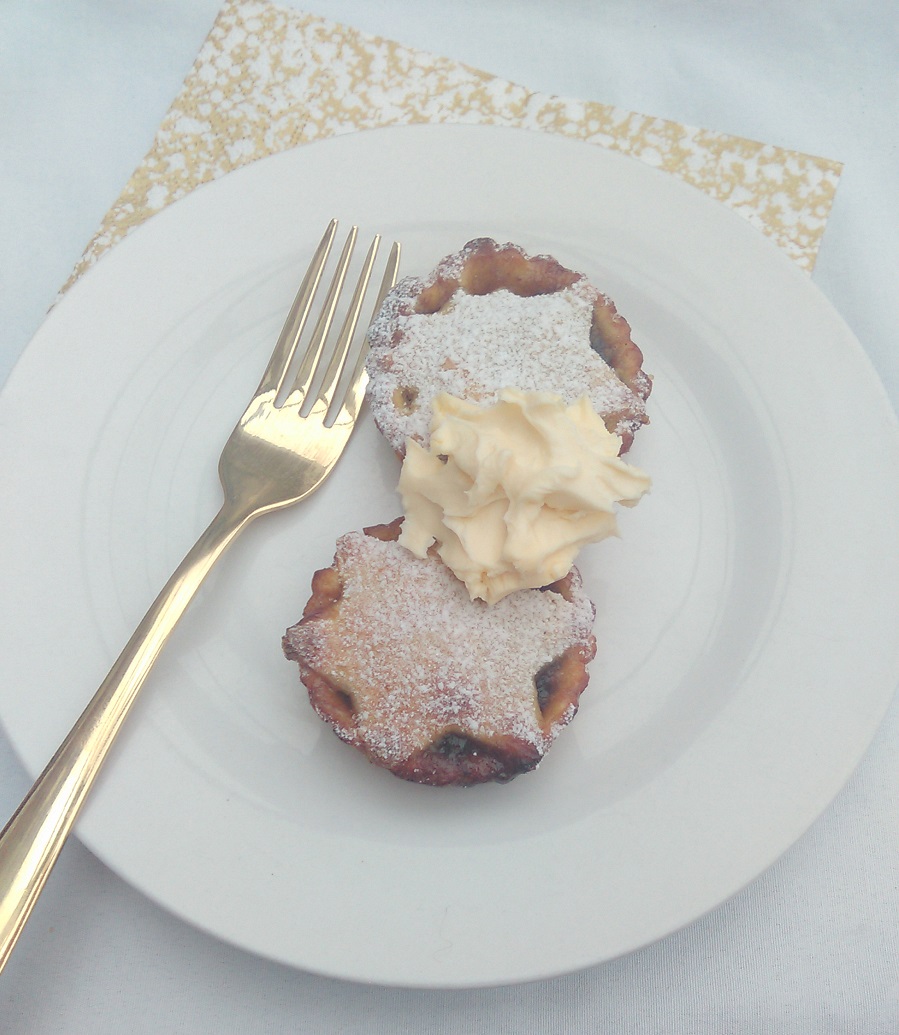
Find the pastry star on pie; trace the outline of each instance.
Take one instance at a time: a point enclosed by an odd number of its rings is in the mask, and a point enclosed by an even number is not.
[[[396,542],[402,520],[345,535],[338,540],[333,565],[315,574],[312,594],[300,622],[288,629],[282,643],[286,657],[297,662],[314,708],[342,739],[364,753],[372,762],[409,781],[435,785],[462,785],[508,779],[535,768],[560,730],[572,719],[587,681],[586,665],[595,654],[594,606],[584,594],[577,569],[549,588],[516,592],[493,606],[469,598],[466,589],[434,554],[420,560]]]
[[[407,437],[426,447],[431,427],[431,402],[440,392],[472,402],[492,403],[502,388],[556,393],[571,405],[585,394],[610,431],[620,436],[622,454],[627,451],[639,426],[648,422],[645,406],[652,382],[642,368],[643,354],[631,338],[631,328],[610,300],[581,274],[566,268],[549,255],[529,256],[519,246],[481,237],[441,260],[427,277],[404,277],[386,297],[369,331],[368,392],[375,423],[398,455],[403,456]]]

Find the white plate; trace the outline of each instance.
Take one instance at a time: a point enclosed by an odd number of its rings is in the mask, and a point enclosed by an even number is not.
[[[497,984],[558,974],[614,957],[666,935],[720,903],[765,869],[822,812],[857,763],[888,703],[895,677],[897,437],[894,417],[860,347],[807,278],[753,229],[699,193],[632,160],[548,135],[472,127],[416,127],[347,136],[268,159],[201,189],[150,221],[99,263],[49,316],[13,373],[0,399],[4,515],[0,715],[29,770],[39,771],[164,581],[219,504],[215,464],[221,444],[255,383],[314,243],[331,215],[403,240],[405,272],[422,271],[473,236],[489,235],[553,254],[601,284],[632,323],[655,379],[651,415],[630,456],[654,477],[653,494],[621,518],[623,537],[586,550],[581,567],[598,608],[599,653],[579,715],[538,770],[505,786],[440,791],[401,783],[340,744],[310,711],[294,667],[281,658],[280,635],[301,614],[313,570],[330,562],[336,534],[397,515],[397,463],[366,417],[333,478],[309,503],[254,525],[215,571],[156,669],[79,825],[79,836],[119,874],[181,917],[251,950],[316,972],[373,982],[444,987]]]

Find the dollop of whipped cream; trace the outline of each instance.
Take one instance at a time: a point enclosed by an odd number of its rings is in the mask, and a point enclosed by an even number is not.
[[[649,476],[619,458],[620,438],[608,430],[585,396],[569,405],[557,394],[504,388],[492,405],[479,405],[443,393],[434,398],[429,450],[409,438],[398,487],[403,500],[405,518],[399,542],[421,558],[434,543],[441,559],[467,587],[470,596],[492,603],[519,589],[544,587],[565,576],[582,546],[618,534],[615,504],[634,505],[650,487]]]

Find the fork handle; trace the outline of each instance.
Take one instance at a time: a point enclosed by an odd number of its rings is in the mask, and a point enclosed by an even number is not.
[[[160,651],[213,564],[254,515],[252,511],[240,511],[227,501],[163,588],[92,699],[3,830],[0,834],[0,972],[6,963],[117,734]]]

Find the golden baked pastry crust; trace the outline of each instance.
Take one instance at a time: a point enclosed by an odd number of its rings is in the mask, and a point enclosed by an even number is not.
[[[586,393],[608,428],[622,437],[622,454],[630,447],[635,431],[648,420],[644,404],[651,391],[651,380],[643,370],[643,354],[631,337],[631,328],[610,300],[583,277],[547,255],[529,256],[519,246],[483,238],[470,241],[459,252],[446,256],[426,278],[406,277],[388,294],[369,332],[369,395],[376,424],[401,457],[408,436],[426,446],[430,425],[430,400],[442,390],[466,399],[488,401],[502,387],[516,387],[526,391],[554,391],[570,403]]]
[[[577,569],[546,589],[521,591],[492,606],[470,600],[464,588],[435,555],[419,560],[397,543],[402,519],[339,538],[333,565],[316,573],[302,620],[287,631],[282,642],[286,657],[297,662],[314,709],[339,737],[402,779],[433,785],[465,785],[510,779],[536,767],[557,735],[576,713],[580,695],[588,683],[587,665],[595,654],[594,607],[584,594]]]

